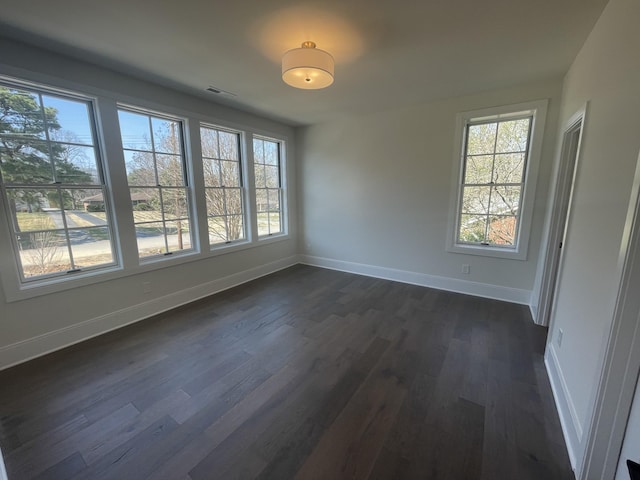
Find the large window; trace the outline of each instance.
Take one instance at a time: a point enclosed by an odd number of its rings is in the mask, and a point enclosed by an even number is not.
[[[64,93],[42,87],[1,81],[0,86],[0,182],[20,275],[23,283],[74,274],[115,265],[116,261],[111,231],[108,198],[96,135],[92,100],[79,95]]]
[[[525,202],[532,203],[535,168],[531,168],[531,163],[537,163],[540,138],[534,148],[534,132],[541,134],[540,120],[536,123],[536,118],[542,105],[524,110],[505,110],[488,116],[486,111],[479,115],[467,115],[462,122],[461,148],[460,155],[461,160],[454,234],[454,247],[466,253],[494,254],[500,256],[524,257],[524,248],[520,248],[527,243],[526,234],[530,220],[530,208],[525,212]]]
[[[254,137],[253,144],[257,220],[259,236],[267,236],[284,233],[283,221],[284,217],[282,207],[283,199],[282,176],[282,161],[281,142],[261,137]]]
[[[243,203],[244,195],[241,162],[240,133],[224,129],[203,125],[200,129],[201,144],[209,239],[211,245],[227,244],[245,239],[245,227]]]
[[[0,75],[0,252],[0,279],[7,301],[16,301],[177,264],[251,247],[270,238],[276,241],[288,239],[284,188],[286,184],[284,140],[254,135],[252,131],[215,124],[198,114],[180,113],[140,100],[144,106],[120,103],[115,92],[106,94],[87,85],[85,93],[68,90],[70,84],[60,79],[54,87]],[[253,162],[243,154],[248,151],[255,153]],[[208,243],[211,249],[196,248]]]
[[[179,119],[122,107],[119,111],[120,127],[136,233],[139,257],[144,258],[184,251],[192,249],[192,231],[190,217],[190,206],[183,138],[183,124]]]

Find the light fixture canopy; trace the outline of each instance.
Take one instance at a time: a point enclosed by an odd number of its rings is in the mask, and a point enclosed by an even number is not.
[[[296,88],[305,89],[320,89],[330,86],[334,80],[334,58],[327,52],[316,48],[316,43],[309,41],[305,41],[300,48],[293,49],[286,52],[282,59],[282,77],[284,82]]]

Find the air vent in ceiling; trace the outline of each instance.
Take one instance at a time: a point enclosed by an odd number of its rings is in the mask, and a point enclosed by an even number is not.
[[[213,86],[209,86],[206,90],[206,91],[219,95],[236,96],[235,94],[218,88]]]

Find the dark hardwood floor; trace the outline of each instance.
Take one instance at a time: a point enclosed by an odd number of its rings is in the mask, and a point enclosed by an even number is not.
[[[416,479],[549,480],[573,478],[542,359],[546,330],[533,324],[526,306],[507,303],[304,266],[297,266],[0,373],[0,440],[10,480],[19,479],[310,479]]]

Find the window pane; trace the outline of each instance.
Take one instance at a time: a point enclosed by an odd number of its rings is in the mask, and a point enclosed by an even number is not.
[[[56,123],[50,124],[50,139],[61,142],[79,144],[89,146],[93,146],[92,121],[88,104],[83,101],[78,101],[55,96],[43,95],[42,98],[45,111],[55,112]]]
[[[523,180],[525,160],[525,153],[520,154],[499,154],[495,156],[494,177],[494,183],[521,183]]]
[[[39,98],[37,94],[20,89],[10,88],[4,86],[0,86],[0,100],[2,116],[2,122],[0,122],[0,134],[5,138],[15,138],[20,137],[32,139],[45,139],[45,130]],[[54,112],[48,111],[44,111],[49,121],[55,118]]]
[[[165,219],[169,219],[186,217],[188,216],[187,201],[187,191],[183,188],[165,188],[167,187],[161,189],[163,205],[164,207]]]
[[[254,164],[265,164],[265,154],[264,149],[265,143],[263,140],[254,138],[253,143]]]
[[[139,114],[127,111],[119,110],[118,114],[123,146],[126,149],[151,150],[151,133],[148,115]]]
[[[153,144],[155,152],[167,153],[177,155],[182,155],[182,144],[180,136],[180,124],[175,121],[152,117],[153,138],[154,142]]]
[[[489,206],[490,190],[491,187],[487,186],[487,187],[464,187],[462,211],[464,213],[473,213],[477,214],[484,213],[484,214],[488,213]]]
[[[276,233],[280,233],[281,230],[280,225],[280,216],[279,212],[270,212],[269,215],[269,233],[272,234]]]
[[[496,152],[500,153],[507,152],[524,152],[527,150],[527,146],[529,131],[530,119],[525,119],[500,122],[498,129],[496,148]]]
[[[127,173],[127,181],[130,186],[156,186],[158,182],[156,177],[153,153],[149,152],[142,152],[125,150],[124,154]]]
[[[2,177],[5,184],[49,184],[53,182],[53,174],[52,167],[49,157],[49,144],[35,140],[19,141],[6,137],[0,136],[0,166],[2,173]]]
[[[257,211],[260,212],[264,212],[268,210],[268,206],[267,191],[266,189],[257,189],[256,192],[256,203]]]
[[[223,131],[219,131],[219,158],[227,160],[239,160],[240,156],[239,157],[238,142],[238,134]]]
[[[188,219],[182,218],[166,222],[166,230],[168,246],[170,252],[173,252],[191,248],[190,224]]]
[[[17,225],[16,232],[24,232],[44,230],[55,229],[55,223],[51,217],[50,213],[42,211],[35,211],[31,212],[16,212],[16,223]]]
[[[491,217],[489,226],[488,239],[489,243],[499,245],[505,245],[507,246],[514,245],[515,241],[515,235],[517,224],[517,216],[498,216],[496,217]]]
[[[244,224],[242,215],[231,215],[227,217],[228,229],[228,240],[231,241],[243,239],[245,238],[244,229]]]
[[[61,230],[50,230],[41,232],[22,233],[16,237],[21,249],[19,253],[21,263],[24,277],[27,278],[39,277],[37,276],[66,272],[72,269],[69,257],[65,233]]]
[[[273,166],[267,165],[265,168],[265,178],[266,186],[270,188],[277,188],[280,186],[279,175],[279,169],[277,166]]]
[[[225,198],[224,189],[220,188],[207,188],[205,192],[207,204],[207,214],[210,216],[219,216],[225,214]]]
[[[254,176],[256,188],[264,188],[266,185],[266,176],[265,167],[264,165],[256,164],[254,170]]]
[[[52,217],[50,210],[52,209],[49,199],[58,197],[58,193],[56,189],[7,189],[7,195],[11,211],[15,212],[14,227],[15,231],[31,231],[58,228]]]
[[[493,166],[493,161],[494,157],[491,155],[485,155],[481,156],[468,156],[465,169],[465,173],[464,184],[487,184],[491,182]]]
[[[209,128],[201,127],[200,129],[201,143],[202,153],[203,157],[219,159],[218,136],[217,130]]]
[[[223,186],[228,187],[236,187],[240,186],[239,167],[239,163],[235,161],[220,161],[221,168],[222,182]]]
[[[221,185],[220,178],[221,180],[221,168],[219,160],[213,160],[203,159],[203,170],[204,176],[205,186],[210,187],[220,187]]]
[[[280,191],[276,189],[269,189],[268,192],[269,211],[279,211],[280,209]]]
[[[492,187],[491,196],[491,202],[490,213],[500,215],[518,215],[521,190],[521,187],[517,186],[498,186],[496,187]]]
[[[218,244],[227,242],[226,223],[226,218],[222,216],[218,216],[216,217],[209,217],[208,220],[209,238],[210,244]]]
[[[93,267],[106,264],[111,264],[114,262],[110,235],[108,228],[102,228],[98,227],[79,230],[70,230],[69,234],[71,241],[71,246],[75,267],[78,268]]]
[[[496,139],[497,123],[486,123],[488,124],[472,125],[468,126],[467,145],[467,154],[470,155],[489,154],[493,153]]]
[[[93,188],[89,189],[85,188],[78,188],[74,189],[60,189],[59,196],[62,200],[62,204],[61,207],[65,210],[66,220],[69,228],[75,226],[75,222],[70,219],[69,215],[73,214],[76,219],[80,222],[84,221],[79,216],[84,214],[85,208],[84,203],[84,199],[88,197],[94,197],[98,196],[102,197],[102,189]],[[104,208],[104,200],[101,201]],[[56,202],[57,205],[60,202]]]
[[[225,189],[226,201],[226,214],[234,214],[238,215],[242,214],[242,203],[241,190],[236,188],[232,189]]]
[[[279,163],[278,148],[278,144],[275,142],[264,141],[264,163],[268,165],[278,165]]]
[[[258,221],[258,234],[259,236],[268,235],[269,233],[269,217],[267,212],[262,212],[264,213],[258,213],[257,219]]]
[[[158,185],[175,186],[180,186],[185,185],[184,173],[183,170],[182,157],[174,155],[170,155],[156,154],[157,169],[158,177]]]
[[[164,231],[164,226],[162,222],[157,222],[153,223],[144,223],[135,225],[139,257],[144,257],[153,256],[165,253],[166,251]]]
[[[461,215],[460,226],[460,231],[458,241],[473,243],[480,243],[485,241],[485,236],[487,217],[483,215]]]
[[[55,159],[56,181],[67,184],[100,184],[95,153],[94,147],[87,147],[72,145],[55,144],[59,149],[59,153]]]

